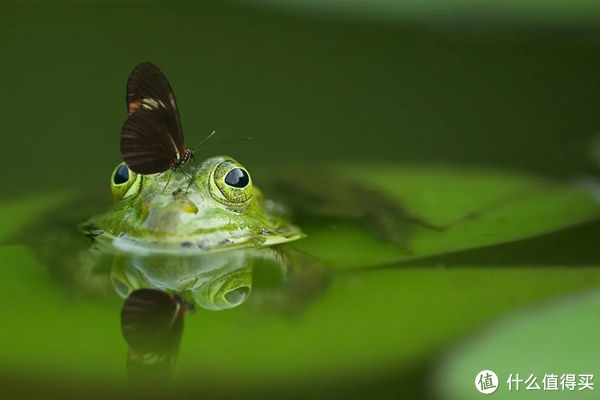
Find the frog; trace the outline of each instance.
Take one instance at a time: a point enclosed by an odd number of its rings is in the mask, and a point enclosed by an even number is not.
[[[118,295],[124,299],[137,289],[151,288],[173,293],[189,300],[188,303],[207,310],[223,310],[240,306],[248,299],[252,290],[252,276],[256,268],[274,270],[282,287],[297,287],[295,281],[314,282],[315,293],[320,291],[328,277],[317,260],[286,245],[306,236],[299,227],[290,222],[290,211],[281,204],[267,199],[255,185],[247,168],[229,156],[213,156],[192,165],[190,169],[165,172],[151,175],[136,174],[123,161],[116,166],[110,176],[110,189],[114,201],[112,207],[106,212],[90,218],[80,225],[81,231],[92,239],[92,245],[80,253],[75,270],[76,281],[92,290],[111,286]],[[264,304],[266,298],[276,297],[280,307],[283,303],[297,307],[302,303],[293,292],[282,302],[286,295],[275,294],[271,287],[257,296]],[[307,300],[307,290],[301,295]]]
[[[298,240],[305,236],[299,228],[288,221],[286,207],[265,198],[260,190],[254,185],[247,169],[231,157],[223,156],[213,156],[186,171],[171,171],[150,175],[136,174],[124,162],[117,165],[111,175],[110,186],[115,205],[107,212],[91,218],[81,225],[81,230],[87,235],[117,250],[141,254],[184,254],[207,253],[227,250],[270,246]]]

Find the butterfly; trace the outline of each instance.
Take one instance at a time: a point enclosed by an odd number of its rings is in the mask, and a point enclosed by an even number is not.
[[[127,109],[129,116],[122,127],[120,147],[123,160],[132,171],[144,175],[160,173],[169,169],[176,170],[194,157],[194,150],[186,149],[184,143],[184,138],[179,115],[173,91],[164,74],[153,63],[145,62],[134,68],[128,79],[126,90],[126,97]]]

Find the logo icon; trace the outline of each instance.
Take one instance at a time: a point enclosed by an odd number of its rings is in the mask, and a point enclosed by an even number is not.
[[[490,394],[496,391],[498,386],[498,377],[493,371],[489,370],[482,370],[476,375],[475,380],[475,385],[478,391],[484,394]]]

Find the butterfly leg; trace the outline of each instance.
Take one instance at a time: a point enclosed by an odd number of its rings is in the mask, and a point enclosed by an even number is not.
[[[189,187],[190,187],[193,182],[194,178],[192,174],[191,176],[186,170],[185,167],[182,167],[182,171],[188,179],[189,179],[188,184],[185,191],[186,195],[187,195]]]
[[[167,182],[164,187],[162,191],[161,192],[161,193],[165,193],[164,192],[168,186],[170,182],[173,172],[171,171],[170,170],[169,176]]]

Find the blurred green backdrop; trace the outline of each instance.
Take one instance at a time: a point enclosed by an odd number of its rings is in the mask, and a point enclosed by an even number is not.
[[[132,67],[147,59],[162,67],[175,90],[189,147],[215,129],[219,133],[213,142],[251,136],[255,141],[208,149],[200,154],[228,153],[253,170],[298,161],[384,162],[457,163],[567,177],[595,171],[589,155],[590,142],[600,130],[600,3],[568,0],[491,2],[487,1],[267,1],[195,1],[191,2],[98,1],[16,2],[0,4],[0,31],[3,139],[0,154],[5,171],[1,200],[56,188],[105,187],[119,157],[119,132],[126,115],[124,86]],[[237,310],[223,314],[204,313],[189,322],[181,366],[185,383],[192,385],[200,374],[192,368],[203,360],[209,366],[201,372],[208,391],[244,393],[244,387],[229,387],[206,372],[218,362],[216,371],[253,371],[249,385],[268,392],[279,389],[262,385],[272,374],[290,372],[277,363],[295,367],[282,347],[293,344],[300,371],[317,373],[307,360],[322,358],[342,371],[356,367],[361,379],[349,384],[347,376],[300,389],[327,398],[330,386],[342,397],[379,390],[394,399],[401,390],[423,394],[423,381],[447,341],[498,313],[530,301],[597,285],[598,251],[589,256],[600,228],[598,223],[557,236],[469,254],[422,261],[417,267],[435,267],[439,261],[460,267],[447,272],[436,268],[394,268],[337,276],[331,290],[304,321],[271,319]],[[24,377],[40,375],[57,394],[62,389],[47,371],[59,362],[79,388],[124,379],[125,346],[118,330],[118,302],[70,302],[30,250],[20,246],[4,246],[0,262],[8,288],[4,304],[18,303],[20,307],[2,307],[2,316],[20,322],[11,330],[3,330],[2,343],[12,343],[3,353],[6,381],[20,390],[29,384]],[[19,202],[14,208],[2,206],[9,233],[33,206]],[[231,338],[239,339],[240,358],[227,352]],[[262,350],[245,344],[257,343],[267,349],[259,369],[253,365]],[[37,340],[39,326],[53,326],[47,340]],[[49,207],[50,198],[28,197],[41,207]],[[329,341],[338,344],[336,355],[328,357]],[[237,337],[240,325],[251,331],[246,337]],[[353,306],[352,319],[338,310]],[[269,334],[279,332],[278,348]],[[96,376],[85,375],[88,370],[103,371]],[[372,369],[366,377],[358,366]],[[306,352],[305,342],[318,344]],[[98,356],[98,348],[113,349]]]
[[[533,1],[507,3],[499,12],[493,2],[462,1],[443,6],[438,2],[276,2],[259,1],[145,2],[17,2],[0,4],[0,48],[4,51],[0,68],[4,94],[0,100],[4,135],[0,156],[6,168],[4,194],[37,186],[66,185],[84,180],[106,179],[119,158],[119,131],[125,118],[124,87],[130,70],[141,61],[152,60],[164,70],[176,92],[189,147],[216,128],[218,135],[214,142],[252,135],[256,142],[209,150],[233,155],[252,168],[258,164],[272,165],[284,160],[441,161],[495,165],[567,175],[590,167],[586,156],[590,138],[600,127],[599,31],[600,9],[597,2],[554,1],[549,3]]]

